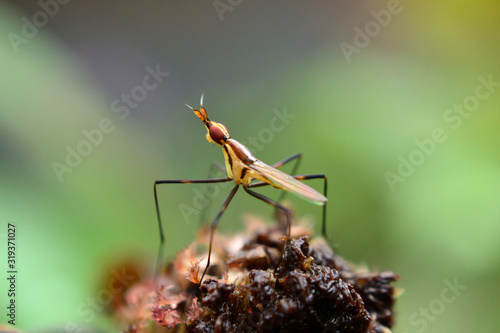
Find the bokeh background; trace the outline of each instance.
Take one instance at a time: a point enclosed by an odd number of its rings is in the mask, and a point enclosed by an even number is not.
[[[494,1],[294,1],[269,3],[261,1],[107,1],[34,2],[36,1],[0,1],[0,199],[2,271],[6,272],[5,235],[8,221],[17,224],[18,271],[17,327],[30,332],[69,331],[76,326],[104,331],[118,331],[102,309],[107,300],[100,292],[104,277],[125,258],[136,257],[152,274],[158,242],[152,187],[155,179],[206,178],[211,162],[223,162],[220,148],[206,143],[204,126],[183,103],[198,107],[200,95],[212,119],[226,124],[234,138],[247,143],[258,137],[256,153],[264,162],[271,163],[300,151],[304,156],[299,173],[326,173],[329,178],[328,226],[330,237],[345,258],[381,270],[393,270],[402,275],[398,286],[405,290],[398,300],[396,332],[492,332],[498,330],[500,203],[500,86],[500,5]],[[196,214],[183,219],[178,205],[192,206],[196,188],[182,185],[160,188],[160,204],[167,220],[167,256],[172,256],[192,239],[199,226]],[[243,215],[251,212],[270,220],[272,209],[240,192],[220,223],[222,231],[242,230]],[[125,111],[124,95],[139,94],[149,68],[166,72],[158,85]],[[289,198],[299,215],[318,222],[321,210],[309,203]],[[53,162],[65,164],[69,148],[88,152],[58,177]],[[96,145],[87,146],[84,131],[95,131],[104,119],[107,130]],[[277,112],[291,115],[278,132],[271,130]],[[1,277],[1,308],[7,303],[5,278]],[[457,114],[452,108],[465,102],[472,111]],[[224,187],[214,201],[214,207],[222,202],[230,187]],[[429,143],[435,130],[442,131],[442,142]],[[428,155],[419,152],[418,142],[427,143]],[[400,166],[412,158],[418,166]],[[479,78],[496,82],[486,88]],[[321,188],[320,181],[310,181],[311,186]],[[484,98],[475,98],[478,88]]]

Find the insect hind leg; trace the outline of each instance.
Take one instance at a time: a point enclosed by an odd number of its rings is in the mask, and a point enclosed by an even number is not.
[[[325,174],[312,174],[308,175],[303,175],[293,176],[295,179],[303,181],[303,180],[318,179],[323,179],[323,194],[326,198],[327,196],[327,178]],[[327,240],[329,239],[328,238],[326,226],[326,214],[327,202],[323,204],[322,213],[322,229],[321,227],[322,236]]]
[[[249,194],[254,197],[267,203],[275,208],[280,210],[284,212],[285,215],[287,220],[287,236],[290,237],[291,222],[292,216],[290,210],[277,202],[259,193],[255,192],[251,190],[247,187],[244,187],[244,190]]]
[[[293,161],[295,161],[295,163],[290,174],[293,175],[296,173],[299,167],[300,163],[302,159],[302,153],[297,153],[284,159],[272,165],[272,167],[277,168],[279,168],[284,165]],[[286,195],[286,191],[283,191],[280,195],[277,201],[278,202],[282,202],[284,198]]]
[[[318,179],[323,179],[323,194],[326,198],[327,196],[327,178],[325,174],[312,174],[308,175],[299,175],[293,176],[295,179],[303,181],[303,180]],[[328,242],[328,238],[326,226],[326,211],[327,204],[326,202],[323,206],[322,211],[322,227],[321,229],[322,235]],[[249,185],[250,188],[254,188],[259,187],[268,186],[271,184],[264,182],[257,182]]]

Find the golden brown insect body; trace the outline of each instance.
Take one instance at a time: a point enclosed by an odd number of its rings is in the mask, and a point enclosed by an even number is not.
[[[225,164],[228,177],[232,179],[238,184],[248,187],[253,179],[256,179],[269,184],[276,188],[287,190],[308,200],[314,203],[322,205],[326,203],[327,199],[325,196],[291,176],[283,172],[264,163],[253,156],[249,149],[237,141],[231,138],[227,129],[223,124],[209,120],[205,108],[201,106],[200,110],[192,109],[195,113],[203,122],[207,129],[207,133],[206,137],[208,141],[216,144],[222,147],[225,159]]]
[[[322,174],[291,176],[277,169],[277,167],[296,159],[295,170],[300,160],[302,154],[296,154],[282,161],[270,166],[255,158],[248,148],[239,142],[231,138],[227,128],[222,124],[209,120],[205,109],[202,105],[199,110],[193,108],[189,106],[204,124],[207,130],[206,137],[208,141],[221,146],[224,154],[227,177],[223,178],[188,180],[157,180],[154,184],[154,194],[160,237],[160,245],[157,264],[156,277],[161,270],[165,240],[158,202],[156,186],[160,184],[210,184],[234,181],[235,185],[227,197],[215,218],[212,220],[208,254],[206,267],[199,282],[200,286],[210,265],[213,235],[220,218],[241,185],[247,193],[283,212],[286,218],[287,232],[287,239],[290,240],[291,214],[289,209],[280,204],[280,199],[275,201],[251,189],[255,188],[270,185],[276,188],[290,192],[311,202],[323,206],[322,234],[326,237],[326,197],[327,185],[326,176]],[[299,180],[324,179],[324,195],[311,188]],[[202,95],[201,104],[203,99]]]

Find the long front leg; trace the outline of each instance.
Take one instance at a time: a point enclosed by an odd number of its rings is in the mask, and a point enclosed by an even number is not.
[[[199,215],[199,226],[203,225],[208,219],[207,217],[210,215],[210,211],[212,200],[211,201],[212,198],[208,195],[208,191],[207,190],[208,186],[206,184],[204,187],[203,194],[203,198],[207,198],[207,202],[206,206],[202,209]],[[215,177],[220,176],[226,174],[226,170],[224,166],[218,163],[214,162],[212,162],[208,170],[208,177]]]
[[[162,267],[165,239],[163,227],[158,202],[157,189],[157,185],[166,184],[198,184],[221,183],[230,181],[233,179],[227,177],[227,178],[202,179],[192,180],[158,180],[154,182],[154,195],[158,226],[160,235],[160,244],[158,252],[156,269],[155,270],[155,278],[157,278],[161,272]]]

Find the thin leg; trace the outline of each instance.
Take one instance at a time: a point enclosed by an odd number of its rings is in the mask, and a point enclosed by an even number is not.
[[[297,160],[296,164],[294,166],[294,170],[293,168],[292,174],[297,171],[298,166],[300,163],[302,157],[302,153],[297,153],[293,155],[280,161],[273,164],[271,165],[275,168],[279,168],[284,165],[294,160]]]
[[[324,181],[324,185],[323,194],[326,198],[327,196],[327,178],[325,174],[313,174],[309,175],[301,175],[293,176],[295,179],[303,181],[303,180],[318,179],[323,179]],[[326,226],[326,204],[327,206],[326,202],[324,206],[323,204],[322,215],[322,234],[324,238],[328,240]],[[261,187],[270,185],[270,184],[263,182],[257,182],[249,185],[249,188]]]
[[[297,153],[276,163],[272,165],[272,167],[277,168],[279,168],[284,165],[294,160],[296,161],[290,174],[293,175],[297,172],[299,166],[302,158],[302,153]],[[283,191],[277,201],[279,202],[283,201],[284,198],[287,192]]]
[[[287,236],[283,252],[283,257],[286,258],[288,257],[289,246],[290,242],[291,222],[291,214],[290,210],[285,207],[281,205],[277,202],[259,193],[253,191],[246,187],[244,187],[244,190],[249,194],[269,204],[277,209],[281,209],[285,214],[287,219]]]
[[[213,236],[217,225],[220,218],[225,211],[227,207],[239,188],[239,185],[236,185],[232,190],[228,196],[223,204],[214,220],[211,223],[210,237],[209,244],[209,251],[208,255],[207,264],[200,280],[199,284],[200,286],[206,273],[210,265],[210,262],[212,246]]]
[[[280,209],[284,212],[287,217],[287,236],[290,237],[291,221],[291,214],[290,210],[285,207],[281,205],[277,202],[259,193],[255,192],[251,190],[247,187],[244,187],[244,190],[249,194],[256,198],[261,200],[278,209]]]
[[[207,220],[207,216],[209,216],[211,205],[212,200],[208,197],[207,192],[207,187],[209,187],[205,185],[204,187],[203,194],[203,198],[207,198],[208,201],[206,206],[201,210],[201,212],[199,216],[199,224],[200,226],[204,224]],[[220,175],[213,171],[220,171],[221,174],[224,175],[226,174],[226,170],[225,167],[218,163],[214,162],[210,165],[208,172],[208,174],[207,178],[220,176]]]
[[[295,179],[299,180],[322,179],[324,183],[323,194],[326,198],[327,196],[327,178],[325,174],[313,174],[311,175],[306,175],[294,176]],[[326,210],[327,204],[326,202],[323,206],[322,211],[322,234],[325,239],[328,240],[327,232],[326,227]]]
[[[158,203],[157,190],[157,185],[164,184],[190,184],[205,183],[203,184],[212,183],[221,183],[233,180],[229,178],[216,178],[214,179],[210,179],[188,180],[158,180],[154,182],[154,196],[157,216],[157,220],[159,229],[160,237],[160,244],[158,252],[156,269],[155,272],[155,278],[159,276],[162,267],[164,247],[165,243],[165,239],[163,227],[160,212]]]

